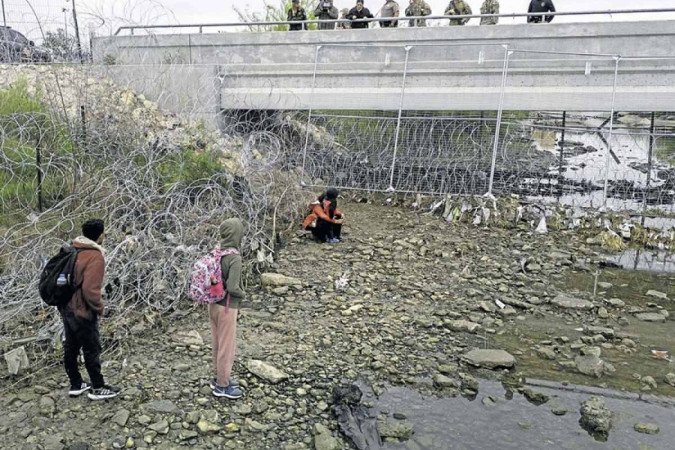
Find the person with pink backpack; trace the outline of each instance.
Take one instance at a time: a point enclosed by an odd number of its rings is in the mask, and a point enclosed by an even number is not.
[[[243,223],[239,218],[225,220],[221,226],[221,245],[194,264],[188,296],[198,303],[208,305],[212,336],[212,348],[216,377],[209,382],[214,396],[235,399],[242,397],[243,392],[236,381],[231,378],[236,346],[236,336],[238,309],[245,295],[242,285],[242,261],[239,250],[243,236]]]

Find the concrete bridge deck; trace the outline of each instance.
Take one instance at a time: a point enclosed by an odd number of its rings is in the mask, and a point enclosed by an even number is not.
[[[99,70],[121,84],[127,84],[174,112],[210,116],[223,109],[337,109],[494,110],[499,108],[503,81],[505,90],[501,105],[506,110],[544,110],[599,111],[614,109],[622,111],[675,111],[675,21],[649,21],[531,25],[525,24],[511,25],[319,31],[121,36],[93,39],[94,62],[104,63]],[[505,46],[509,49],[508,75],[503,79]]]

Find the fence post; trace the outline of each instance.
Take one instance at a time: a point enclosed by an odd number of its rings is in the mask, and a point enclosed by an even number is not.
[[[651,173],[653,162],[653,153],[655,126],[655,112],[652,112],[650,119],[650,129],[649,140],[648,153],[647,172],[647,176],[646,185],[643,196],[643,213],[641,219],[641,224],[644,228],[645,221],[644,213],[647,208],[647,198],[651,184]]]
[[[312,113],[312,105],[311,101],[314,96],[316,77],[318,65],[318,59],[319,51],[322,46],[320,45],[316,45],[314,67],[312,78],[312,82],[310,94],[310,104],[308,110],[308,116],[306,126],[306,134],[305,141],[303,149],[302,166],[301,170],[302,174],[301,184],[305,185],[306,167],[306,162],[307,150],[309,138],[311,117]]]
[[[35,150],[36,152],[36,163],[37,181],[38,211],[41,213],[43,210],[43,172],[41,166],[41,154],[42,138],[38,137],[36,146]]]
[[[403,75],[400,99],[399,103],[396,130],[395,135],[394,150],[390,176],[390,184],[387,190],[393,192],[395,189],[393,185],[395,168],[398,146],[402,113],[403,104],[405,93],[408,63],[410,50],[412,49],[412,46],[405,46],[405,55]]]
[[[562,127],[559,154],[558,179],[558,199],[562,198],[563,192],[563,184],[564,180],[563,175],[564,153],[565,136],[566,128],[566,111],[563,111],[562,116]]]
[[[493,188],[496,162],[499,143],[501,120],[502,122],[502,116],[506,83],[510,56],[512,53],[508,48],[508,44],[503,45],[505,50],[500,94],[494,140],[490,174],[489,181],[488,192],[484,195],[487,197],[493,197]]]
[[[611,152],[611,143],[613,135],[613,131],[615,108],[616,93],[618,78],[618,72],[621,55],[614,56],[615,62],[614,77],[612,93],[611,109],[610,114],[609,130],[607,142],[608,142],[606,155],[605,168],[605,176],[603,192],[603,202],[602,211],[606,210],[608,193],[609,171]]]

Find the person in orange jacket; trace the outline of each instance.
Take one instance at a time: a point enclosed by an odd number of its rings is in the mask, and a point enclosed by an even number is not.
[[[344,214],[337,209],[337,200],[339,193],[337,189],[333,188],[329,188],[326,192],[320,195],[317,200],[309,204],[310,213],[304,220],[302,224],[303,229],[311,231],[314,237],[318,242],[337,243],[341,242],[341,230],[344,219]]]

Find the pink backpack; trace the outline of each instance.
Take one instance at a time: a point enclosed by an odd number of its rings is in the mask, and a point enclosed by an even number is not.
[[[190,283],[188,290],[188,297],[197,303],[202,304],[208,304],[215,303],[224,299],[227,294],[222,276],[221,265],[221,261],[222,257],[230,255],[238,255],[239,251],[235,248],[221,249],[217,246],[215,249],[195,262],[192,269]]]

